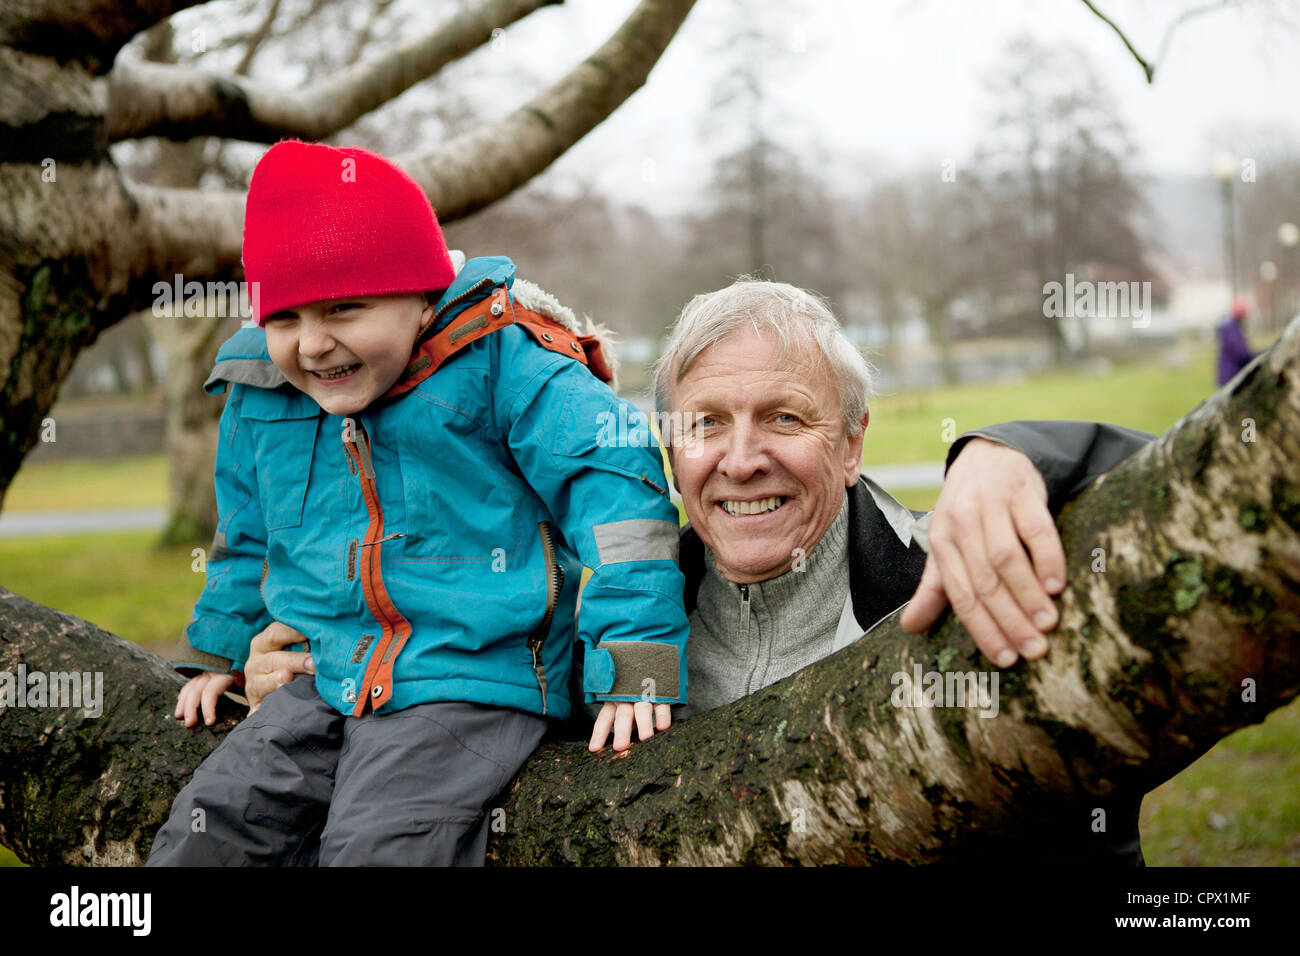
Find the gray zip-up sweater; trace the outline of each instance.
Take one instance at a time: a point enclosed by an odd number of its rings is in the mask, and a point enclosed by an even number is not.
[[[737,584],[727,580],[717,569],[711,551],[703,549],[707,570],[699,587],[696,607],[690,615],[689,664],[689,703],[678,708],[679,718],[728,703],[775,682],[830,654],[849,588],[848,537],[848,495],[844,496],[839,512],[815,547],[787,572],[775,578],[751,584]]]

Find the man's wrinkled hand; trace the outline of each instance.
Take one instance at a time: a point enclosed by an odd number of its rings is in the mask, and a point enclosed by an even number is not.
[[[252,639],[250,647],[250,655],[245,668],[245,694],[249,702],[251,715],[257,710],[264,698],[280,686],[289,682],[297,674],[315,674],[314,663],[309,652],[290,652],[282,649],[294,643],[307,643],[307,638],[292,628],[278,622],[274,622]]]
[[[652,736],[656,730],[665,731],[671,726],[671,704],[653,704],[647,701],[631,702],[606,701],[597,717],[589,745],[589,750],[594,753],[603,749],[612,727],[614,737],[613,749],[619,752],[627,750],[631,745],[631,732],[634,722],[638,731],[639,739],[643,741]]]
[[[1037,469],[1022,452],[978,437],[969,440],[950,467],[929,525],[929,553],[920,584],[899,622],[908,632],[921,633],[930,627],[948,604],[972,635],[981,651],[1000,668],[1013,665],[1019,654],[1032,661],[1046,654],[1047,644],[1042,634],[1056,626],[1059,617],[1051,597],[1065,587],[1065,557],[1057,529],[1047,505],[1047,489]]]

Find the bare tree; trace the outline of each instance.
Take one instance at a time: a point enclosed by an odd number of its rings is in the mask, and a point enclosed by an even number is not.
[[[1106,92],[1082,51],[1047,47],[1025,36],[1011,42],[1002,65],[987,83],[994,112],[991,128],[978,149],[972,164],[981,171],[993,201],[1013,207],[1021,221],[1000,238],[1002,248],[1014,247],[1020,276],[1007,282],[1020,284],[1035,310],[1025,317],[1045,332],[1059,361],[1070,355],[1064,318],[1042,315],[1041,290],[1047,281],[1063,282],[1067,272],[1082,273],[1085,262],[1100,262],[1131,271],[1135,279],[1148,277],[1140,219],[1146,212],[1134,168],[1136,149]]]
[[[266,143],[285,135],[319,138],[342,128],[483,43],[499,30],[547,4],[542,0],[482,0],[405,47],[297,91],[274,90],[234,75],[218,76],[185,65],[113,62],[124,43],[194,0],[136,4],[121,0],[33,0],[0,7],[0,192],[8,198],[0,210],[0,492],[7,490],[77,354],[104,329],[155,300],[154,283],[180,273],[189,280],[228,279],[238,275],[243,195],[231,190],[172,189],[140,185],[127,179],[107,152],[107,144],[131,137],[232,136]],[[422,152],[396,157],[427,191],[441,217],[449,222],[505,196],[544,169],[639,89],[693,5],[693,0],[642,0],[616,32],[586,60],[513,112]]]

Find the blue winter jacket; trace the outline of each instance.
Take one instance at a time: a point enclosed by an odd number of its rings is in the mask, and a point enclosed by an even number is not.
[[[688,627],[677,560],[678,523],[655,444],[605,440],[623,402],[579,360],[577,340],[558,326],[543,334],[510,294],[515,266],[503,257],[470,260],[438,303],[432,327],[395,389],[349,420],[328,413],[286,381],[269,359],[262,329],[243,328],[221,347],[207,390],[231,389],[220,424],[216,477],[219,521],[204,588],[185,634],[192,647],[243,667],[252,637],[275,620],[308,636],[320,695],[342,713],[386,712],[440,699],[479,702],[564,719],[572,709],[568,691],[576,600],[583,564],[594,571],[583,591],[577,634],[586,643],[585,700],[686,701],[685,649]]]

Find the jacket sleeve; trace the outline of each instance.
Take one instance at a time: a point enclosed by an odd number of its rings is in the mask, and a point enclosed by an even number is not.
[[[266,530],[256,483],[253,448],[246,423],[240,416],[245,386],[234,384],[221,418],[215,469],[215,481],[219,523],[206,563],[206,581],[182,640],[182,652],[175,661],[178,671],[226,671],[243,669],[252,638],[272,622],[260,594],[266,555]]]
[[[687,702],[686,645],[689,627],[682,599],[684,580],[678,566],[679,515],[669,496],[658,444],[637,409],[619,398],[577,361],[553,354],[513,395],[499,399],[508,404],[500,423],[519,469],[550,511],[565,539],[592,573],[582,592],[577,633],[586,646],[583,685],[585,701],[646,701],[660,703]]]
[[[1043,477],[1049,496],[1049,509],[1054,513],[1093,480],[1116,466],[1156,437],[1127,427],[1084,421],[1008,421],[960,435],[949,449],[944,475],[960,453],[966,442],[975,437],[982,437],[1020,451],[1030,459]]]

